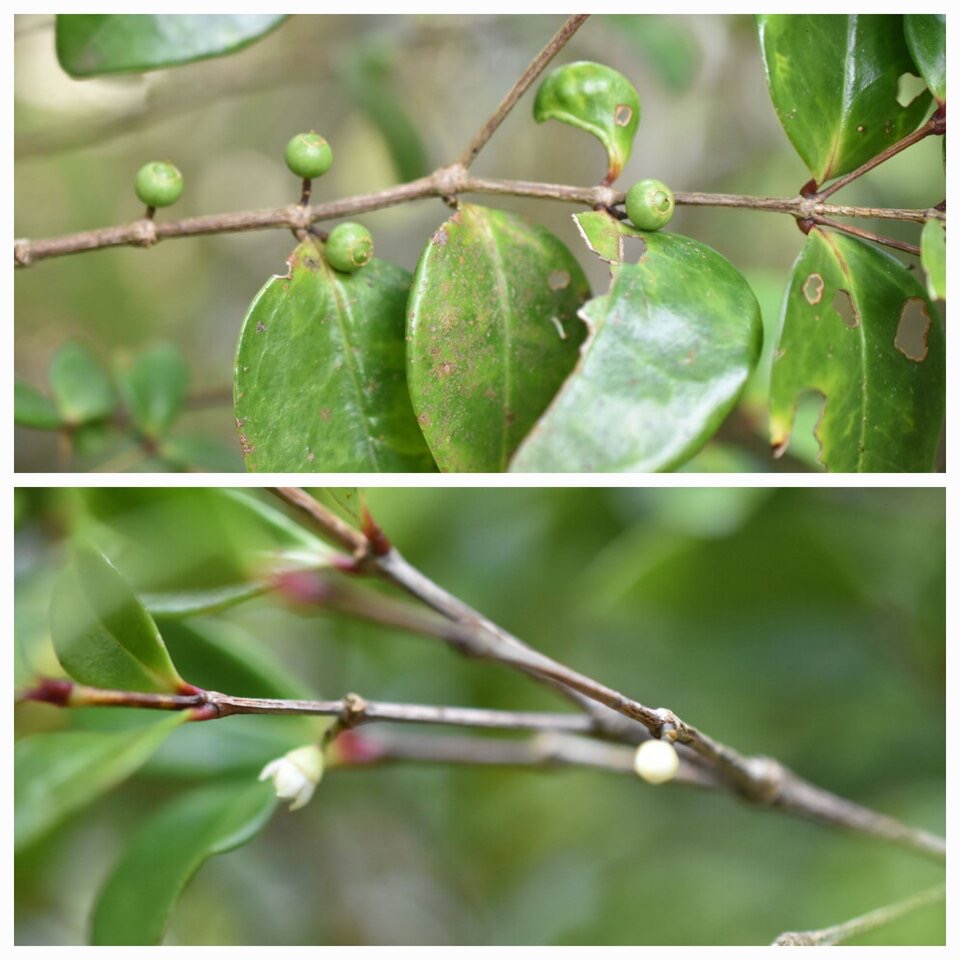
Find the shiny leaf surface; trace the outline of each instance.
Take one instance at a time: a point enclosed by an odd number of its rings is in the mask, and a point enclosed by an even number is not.
[[[235,375],[235,408],[240,439],[248,469],[255,471],[425,471],[434,467],[413,413],[405,379],[403,327],[410,274],[379,259],[352,274],[338,273],[325,262],[321,243],[310,238],[290,256],[288,276],[271,278],[253,301],[244,322],[237,353]]]
[[[685,461],[714,433],[737,399],[759,355],[762,336],[760,309],[748,284],[729,262],[710,248],[688,238],[668,233],[642,234],[646,248],[638,262],[621,264],[608,294],[591,300],[581,312],[591,329],[580,363],[520,448],[510,467],[515,471],[648,471],[672,469]],[[595,237],[609,236],[588,219],[587,223]]]
[[[904,30],[906,41],[914,61],[932,94],[939,103],[946,103],[946,59],[945,14],[904,14]]]
[[[820,460],[832,471],[930,471],[938,444],[944,409],[944,341],[940,322],[919,280],[896,258],[861,240],[813,229],[794,267],[784,305],[782,331],[773,366],[770,403],[772,444],[782,450],[789,442],[799,393],[814,390],[825,396],[825,406],[815,432],[821,444]]]
[[[422,254],[416,271],[408,312],[408,373],[412,399],[421,427],[439,467],[446,471],[495,471],[504,470],[514,450],[574,366],[585,329],[575,312],[590,293],[582,270],[567,248],[544,228],[502,211],[462,202],[456,214],[438,229]]]
[[[915,70],[904,36],[901,15],[845,15],[829,14],[779,15],[767,14],[758,16],[761,49],[770,93],[778,116],[790,140],[818,184],[851,171],[915,129],[922,120],[931,100],[925,92],[904,107],[897,100],[900,77]]]
[[[935,299],[946,300],[946,236],[945,227],[942,222],[930,220],[926,223],[921,234],[921,261],[927,276],[927,287],[930,298]]]

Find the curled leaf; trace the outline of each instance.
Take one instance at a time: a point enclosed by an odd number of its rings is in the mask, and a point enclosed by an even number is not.
[[[640,119],[641,108],[639,96],[633,84],[620,72],[602,64],[586,61],[579,61],[559,67],[546,76],[538,89],[533,108],[535,120],[539,123],[549,119],[555,119],[587,131],[598,138],[608,152],[608,168],[605,183],[612,183],[619,175],[629,158]]]

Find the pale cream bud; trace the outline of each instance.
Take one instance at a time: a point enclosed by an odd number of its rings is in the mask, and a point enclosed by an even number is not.
[[[637,749],[634,760],[634,767],[637,774],[648,783],[655,784],[661,784],[669,781],[675,776],[679,767],[679,758],[676,750],[670,742],[664,740],[652,739],[643,742]]]
[[[282,800],[292,800],[289,810],[295,810],[304,806],[311,798],[323,774],[323,754],[318,744],[309,744],[289,752],[281,758],[274,759],[263,768],[258,779],[262,781],[272,778],[277,797]]]

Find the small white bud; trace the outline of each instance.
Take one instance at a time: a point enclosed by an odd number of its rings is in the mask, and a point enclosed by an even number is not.
[[[679,758],[677,752],[672,744],[664,740],[652,739],[643,742],[637,749],[634,760],[634,767],[637,774],[649,784],[660,784],[670,781],[675,775],[679,767]]]
[[[323,752],[317,744],[310,744],[293,750],[282,757],[273,760],[264,767],[258,778],[261,782],[272,777],[277,797],[282,800],[292,800],[289,810],[296,810],[304,806],[311,798],[322,776],[324,763]]]

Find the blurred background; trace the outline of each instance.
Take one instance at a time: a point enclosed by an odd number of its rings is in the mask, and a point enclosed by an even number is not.
[[[315,202],[370,191],[420,175],[455,157],[558,25],[560,16],[294,16],[263,40],[232,56],[139,75],[77,81],[63,73],[54,55],[53,16],[15,18],[16,236],[36,238],[129,221],[143,213],[131,187],[135,172],[148,159],[171,159],[183,170],[187,188],[172,217],[284,205],[297,199],[300,187],[282,162],[283,146],[295,132],[316,127],[332,142],[335,166],[314,188]],[[82,338],[107,361],[122,362],[127,354],[170,340],[181,347],[189,363],[195,403],[178,428],[178,440],[192,466],[210,469],[242,470],[230,402],[233,355],[240,324],[250,300],[273,273],[282,273],[294,240],[282,230],[166,242],[151,250],[116,249],[44,262],[16,273],[16,372],[42,388],[51,355],[67,338]],[[793,196],[809,176],[777,122],[766,88],[753,19],[746,16],[597,16],[575,35],[558,60],[596,59],[622,70],[638,88],[644,110],[634,152],[618,183],[625,187],[641,177],[658,177],[676,189]],[[815,469],[817,399],[805,402],[787,460],[770,460],[766,418],[767,379],[781,298],[802,238],[790,217],[759,212],[679,208],[671,228],[716,247],[747,276],[763,308],[768,347],[739,409],[688,470]],[[513,112],[474,165],[477,175],[581,184],[597,183],[606,168],[602,147],[592,138],[560,123],[534,124],[530,93]],[[926,207],[945,197],[939,143],[930,138],[851,186],[841,195],[846,202],[883,206]],[[362,216],[375,235],[379,255],[412,270],[424,243],[448,212],[440,200],[427,200]],[[605,266],[582,247],[565,204],[509,198],[475,198],[521,212],[546,225],[567,243],[588,270],[595,293],[607,286]],[[62,467],[54,434],[16,430],[16,470],[48,472]],[[158,468],[116,443],[97,441],[73,463],[78,467]],[[916,240],[911,224],[886,223],[882,232]]]
[[[657,490],[509,489],[371,489],[369,507],[398,548],[427,574],[535,647],[653,706],[667,705],[692,724],[744,752],[773,755],[822,787],[939,834],[945,830],[945,493],[932,489],[710,489]],[[823,928],[940,882],[943,866],[884,843],[741,805],[730,798],[586,770],[545,771],[400,765],[375,769],[331,771],[303,812],[280,810],[250,846],[206,863],[175,909],[167,943],[186,944],[766,944],[784,930]],[[335,616],[294,609],[269,595],[195,622],[220,633],[244,658],[293,676],[308,696],[334,698],[353,690],[371,699],[523,709],[564,709],[563,701],[508,669],[460,658],[437,643]],[[251,778],[278,750],[270,738],[276,718],[236,717],[178,729],[146,769],[17,858],[15,919],[18,944],[84,943],[92,900],[128,838],[164,801],[208,776]],[[209,490],[17,490],[16,595],[17,682],[56,671],[46,626],[50,589],[67,531],[92,517],[110,530],[108,554],[139,588],[179,562],[212,568],[211,551],[256,546],[239,535],[217,537]],[[25,703],[16,710],[17,733],[142,722],[144,711],[60,709]],[[941,903],[856,940],[864,944],[944,944],[945,914]],[[185,677],[232,694],[258,695],[222,675],[211,676],[172,624],[161,628]]]

